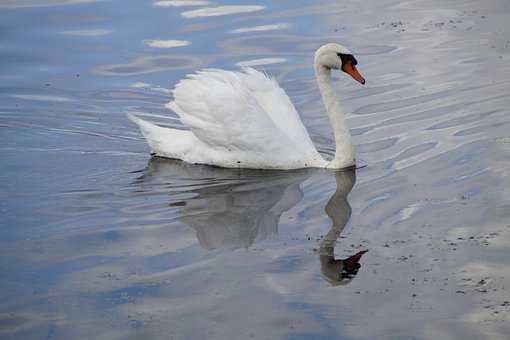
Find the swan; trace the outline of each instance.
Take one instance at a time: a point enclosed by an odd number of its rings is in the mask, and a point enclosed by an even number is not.
[[[276,80],[252,68],[245,68],[239,72],[214,69],[206,69],[187,76],[176,85],[173,91],[174,100],[165,106],[175,112],[190,130],[184,130],[165,128],[144,120],[132,114],[128,114],[129,119],[138,125],[150,147],[153,155],[182,160],[189,163],[205,164],[228,168],[293,169],[313,167],[339,169],[354,166],[355,160],[349,128],[331,83],[331,70],[341,70],[363,85],[366,81],[356,69],[357,61],[347,48],[337,43],[329,43],[320,47],[315,53],[314,65],[317,82],[334,135],[336,150],[334,158],[330,161],[325,160],[315,148],[294,106],[285,92],[278,84]]]

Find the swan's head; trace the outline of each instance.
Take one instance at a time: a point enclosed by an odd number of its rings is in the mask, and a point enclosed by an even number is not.
[[[343,285],[350,283],[357,274],[361,266],[359,262],[361,258],[368,250],[364,250],[357,253],[345,259],[334,259],[333,248],[331,248],[331,254],[320,255],[321,267],[322,273],[326,279],[334,286]]]
[[[356,67],[357,61],[350,51],[345,47],[339,44],[333,43],[329,43],[322,46],[315,52],[315,63],[316,67],[323,67],[329,69],[334,69],[341,70],[350,75],[354,79],[362,84],[365,84],[365,80]]]

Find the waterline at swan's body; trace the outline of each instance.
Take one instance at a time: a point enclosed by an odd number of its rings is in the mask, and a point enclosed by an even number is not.
[[[276,81],[253,69],[247,68],[240,72],[211,69],[192,74],[177,84],[173,92],[174,100],[165,106],[177,113],[181,121],[191,129],[186,131],[161,127],[132,115],[128,117],[139,126],[153,153],[158,156],[179,159],[191,163],[199,163],[231,168],[292,169],[312,167],[326,168],[344,168],[353,166],[355,162],[350,133],[331,84],[331,69],[341,69],[350,74],[359,81],[356,77],[361,77],[355,68],[356,61],[347,49],[337,44],[327,44],[320,48],[315,55],[315,69],[319,88],[335,137],[336,151],[334,159],[328,162],[317,152],[299,116],[289,98]]]
[[[315,149],[301,150],[293,147],[290,143],[285,144],[275,143],[271,147],[270,140],[263,141],[267,149],[255,149],[234,145],[227,147],[211,147],[195,136],[194,132],[160,127],[152,123],[143,120],[130,114],[129,118],[139,126],[149,145],[153,154],[162,157],[182,160],[189,163],[200,164],[206,164],[229,168],[278,169],[295,169],[311,167],[325,168],[328,164]],[[282,140],[286,136],[280,136]]]

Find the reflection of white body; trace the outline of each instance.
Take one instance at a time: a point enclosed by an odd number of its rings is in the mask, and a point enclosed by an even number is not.
[[[195,185],[189,185],[186,192],[194,195],[190,198],[169,204],[177,209],[179,216],[179,220],[196,231],[197,238],[201,246],[207,249],[226,248],[234,249],[250,247],[257,240],[269,239],[276,237],[278,233],[278,226],[281,215],[301,201],[303,194],[299,185],[308,178],[311,170],[299,170],[283,172],[279,171],[266,171],[230,169],[188,164],[178,161],[169,160],[161,158],[152,158],[140,181],[141,183],[160,182],[164,183],[171,182],[180,187],[178,183],[182,180],[186,183],[193,181]]]
[[[337,44],[327,44],[318,49],[315,55],[315,68],[318,84],[334,133],[336,145],[335,158],[330,162],[324,160],[315,148],[295,108],[286,94],[276,81],[253,69],[247,68],[242,72],[234,72],[221,70],[203,70],[179,82],[173,92],[175,100],[166,106],[176,112],[183,123],[189,127],[190,131],[165,128],[152,124],[132,115],[128,115],[140,128],[153,152],[159,156],[180,159],[190,163],[199,163],[234,168],[257,168],[290,169],[312,167],[344,168],[355,165],[350,133],[331,84],[331,69],[341,69],[364,84],[364,79],[357,73],[355,60],[346,48]],[[340,56],[350,56],[346,60]]]

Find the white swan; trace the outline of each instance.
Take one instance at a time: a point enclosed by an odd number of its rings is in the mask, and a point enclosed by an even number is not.
[[[353,166],[355,162],[350,133],[331,83],[331,69],[339,69],[349,74],[362,85],[366,82],[356,69],[357,62],[348,49],[338,44],[329,43],[316,50],[314,64],[318,86],[333,130],[336,146],[335,158],[328,162],[316,150],[301,120],[289,98],[277,82],[264,74],[251,68],[246,68],[241,72],[207,69],[191,75],[178,83],[173,91],[174,101],[165,105],[178,115],[183,123],[189,127],[191,131],[165,128],[161,127],[130,114],[129,118],[139,126],[153,153],[158,156],[179,159],[191,163],[199,163],[231,168],[290,169],[313,167],[338,169]]]

